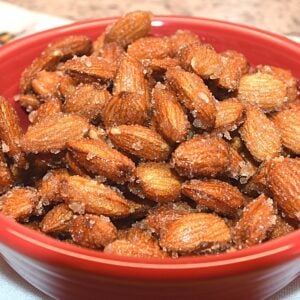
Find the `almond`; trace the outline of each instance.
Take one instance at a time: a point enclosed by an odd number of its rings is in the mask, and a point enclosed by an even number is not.
[[[66,148],[67,142],[78,139],[82,138],[87,132],[89,127],[86,120],[79,116],[68,114],[56,114],[45,118],[38,123],[28,128],[28,129],[21,141],[21,146],[24,152],[28,153],[43,152],[50,152],[48,151],[56,152],[60,151]]]
[[[278,110],[287,100],[287,88],[283,82],[272,75],[258,72],[259,73],[249,74],[242,76],[238,90],[238,99],[242,102],[248,103],[249,104],[256,105],[263,110],[267,112]]]
[[[200,213],[192,213],[181,217],[181,218],[171,223],[162,231],[160,241],[160,246],[170,252],[188,253],[211,248],[219,248],[229,243],[231,238],[229,229],[223,219],[212,214]]]
[[[20,140],[23,134],[22,129],[20,124],[20,120],[15,110],[11,104],[4,98],[0,96],[0,138],[2,141],[2,151],[6,153],[10,158],[12,158],[19,167],[24,167],[26,162],[24,155],[20,147]]]
[[[118,20],[107,30],[105,38],[105,42],[116,42],[125,47],[126,46],[136,40],[147,35],[151,28],[151,20],[152,14],[148,12],[144,11],[135,11],[127,14]]]
[[[287,94],[288,100],[289,102],[293,102],[297,97],[298,93],[297,86],[297,80],[293,76],[291,72],[291,71],[284,69],[272,66],[265,65],[263,66],[261,65],[256,68],[262,73],[270,74],[272,75],[276,78],[280,80],[286,85],[287,89]]]
[[[206,207],[215,212],[225,215],[234,216],[239,208],[243,206],[244,202],[244,197],[237,188],[225,182],[218,180],[192,180],[187,182],[182,185],[182,193],[193,200],[198,204],[202,206]]]
[[[121,217],[127,216],[131,213],[129,203],[128,205],[127,200],[118,193],[112,189],[91,179],[78,176],[69,176],[63,178],[60,184],[60,193],[61,199],[63,199],[75,213],[90,213],[98,215],[103,215],[111,217]]]
[[[114,126],[123,125],[130,125],[137,124],[144,125],[149,118],[150,109],[149,104],[146,98],[142,95],[136,93],[128,92],[121,92],[113,97],[110,101],[107,102],[104,108],[103,115],[103,122],[107,128]]]
[[[111,148],[104,142],[100,140],[80,139],[82,140],[73,141],[68,144],[68,148],[71,152],[75,160],[83,167],[91,173],[103,176],[113,181],[120,182],[124,182],[130,180],[133,175],[135,167],[134,163],[127,157],[116,150]]]
[[[91,40],[86,36],[70,36],[49,45],[44,52],[42,52],[40,56],[34,60],[30,66],[26,68],[21,77],[20,84],[21,91],[24,93],[30,90],[32,81],[35,77],[37,73],[43,70],[50,71],[54,69],[61,60],[65,60],[75,55],[80,56],[80,55],[89,54],[92,46]]]
[[[62,97],[65,99],[72,96],[73,92],[74,94],[76,90],[76,83],[74,79],[73,79],[69,76],[65,75],[65,76],[61,78],[59,89],[59,91]]]
[[[30,113],[28,118],[31,123],[36,123],[49,116],[53,115],[62,111],[62,103],[60,99],[56,97],[53,97],[48,99],[42,104],[40,106],[36,111],[33,111]]]
[[[20,187],[15,187],[0,198],[0,210],[3,215],[8,216],[18,221],[25,221],[29,217],[34,214],[39,213],[36,211],[37,205],[39,200],[37,192],[35,189],[27,187],[24,188]]]
[[[243,121],[244,106],[235,98],[230,98],[223,101],[217,102],[216,107],[217,111],[215,124],[215,128],[219,131],[227,131],[225,130],[231,131],[237,129],[237,128]]]
[[[176,67],[178,64],[178,60],[174,58],[168,57],[164,57],[166,58],[160,58],[146,59],[142,60],[142,63],[148,74],[156,73],[160,73],[164,72],[169,68]]]
[[[216,74],[221,67],[221,60],[220,56],[214,49],[211,45],[207,44],[201,44],[197,43],[195,44],[191,44],[185,47],[181,47],[178,55],[181,66],[185,69],[189,71],[193,71],[201,77],[207,79],[212,78],[214,74]]]
[[[278,128],[281,135],[283,145],[290,150],[296,154],[300,154],[300,107],[298,108],[293,108],[281,111],[272,116],[272,120],[277,128]]]
[[[129,55],[134,57],[140,60],[147,59],[161,59],[167,57],[171,52],[171,46],[169,38],[165,37],[158,37],[148,36],[150,37],[146,37],[138,39],[128,46],[127,52]]]
[[[46,97],[57,96],[57,94],[58,88],[60,84],[61,76],[57,74],[59,73],[53,72],[42,71],[37,73],[35,77],[32,81],[32,87],[35,93],[42,97]]]
[[[7,191],[14,182],[14,179],[10,170],[5,160],[4,155],[3,155],[0,150],[0,194],[1,194]]]
[[[183,216],[193,212],[193,210],[187,203],[183,202],[168,202],[153,208],[143,222],[146,228],[155,233],[159,235],[161,231],[171,223],[177,220]]]
[[[173,172],[169,164],[163,163],[155,163],[147,162],[139,165],[136,169],[136,177],[135,188],[137,188],[143,196],[151,200],[159,202],[168,202],[177,200],[180,196],[181,182],[180,178]]]
[[[295,229],[283,219],[279,216],[277,216],[275,225],[273,228],[270,239],[275,239],[279,237],[284,236],[294,231]]]
[[[181,142],[186,139],[190,126],[187,117],[178,100],[176,96],[172,91],[168,89],[163,85],[157,84],[152,92],[152,97],[154,104],[154,118],[158,129],[167,140],[172,142],[177,143]]]
[[[201,43],[198,35],[188,30],[177,30],[174,34],[170,36],[170,38],[172,49],[172,53],[173,55],[177,54],[179,50],[183,47],[197,43]]]
[[[173,160],[176,170],[180,175],[185,176],[191,178],[199,176],[215,176],[224,173],[229,163],[229,147],[226,142],[221,139],[217,137],[196,136],[190,140],[180,144],[177,149],[173,153]]]
[[[280,157],[272,160],[270,164],[268,165],[267,178],[268,185],[271,191],[273,196],[279,207],[283,210],[285,214],[291,218],[300,221],[300,160],[296,159],[288,158],[284,158]]]
[[[240,53],[233,50],[228,50],[220,54],[222,66],[216,75],[218,85],[230,91],[236,90],[239,86],[240,80],[243,74],[248,73],[249,66],[247,61],[244,55]]]
[[[67,205],[63,204],[59,204],[49,211],[44,217],[40,224],[40,227],[43,232],[48,233],[60,233],[68,231],[68,227],[73,216],[73,213],[71,209],[69,209]]]
[[[155,161],[155,160],[160,161],[166,160],[169,156],[171,151],[170,147],[163,139],[159,134],[149,128],[138,125],[122,125],[117,127],[113,127],[109,132],[109,136],[111,140],[117,147],[138,157],[144,159]]]
[[[19,103],[22,107],[26,109],[26,112],[30,112],[34,110],[38,109],[41,103],[37,96],[32,94],[22,94],[15,97],[15,101]]]
[[[180,98],[183,104],[192,114],[194,118],[198,121],[196,127],[200,127],[206,129],[210,129],[214,127],[215,123],[216,116],[216,112],[215,101],[213,96],[208,88],[204,83],[200,77],[195,74],[187,72],[181,69],[176,67],[168,70],[166,74],[166,78],[173,88],[180,94]]]
[[[88,214],[81,216],[77,216],[72,222],[70,227],[70,231],[72,239],[75,243],[85,247],[95,249],[104,247],[113,241],[117,236],[117,230],[115,227],[107,217]]]
[[[83,56],[79,57],[75,57],[72,59],[65,62],[62,68],[67,74],[76,79],[80,81],[86,82],[93,81],[104,80],[102,81],[113,79],[115,75],[116,68],[106,60],[98,57],[92,56]]]
[[[111,96],[109,92],[105,88],[100,86],[96,84],[83,84],[78,86],[72,94],[67,96],[64,103],[63,108],[64,113],[75,113],[90,120],[97,119],[101,115],[104,108],[106,104],[110,100]]]
[[[74,157],[73,153],[67,152],[65,156],[65,161],[67,169],[69,170],[72,175],[76,175],[83,176],[83,177],[88,176],[87,171],[87,170],[82,167]]]
[[[245,207],[242,215],[239,221],[235,227],[234,235],[234,239],[239,248],[252,246],[260,243],[264,241],[272,230],[275,224],[276,220],[276,213],[272,199],[268,198],[263,194],[251,202]]]
[[[268,119],[266,115],[259,109],[252,106],[247,106],[246,113],[246,119],[243,125],[240,130],[240,134],[245,143],[247,148],[256,160],[263,161],[279,155],[281,148],[281,140],[280,135],[272,121]]]
[[[250,194],[253,193],[257,193],[262,194],[260,193],[269,194],[267,183],[267,177],[266,179],[267,173],[267,168],[268,164],[266,163],[265,165],[263,162],[255,173],[250,179],[247,183],[244,190],[245,192]]]

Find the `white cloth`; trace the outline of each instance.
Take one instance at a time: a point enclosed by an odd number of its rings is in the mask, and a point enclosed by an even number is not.
[[[18,37],[39,31],[70,23],[69,20],[59,18],[40,13],[32,12],[14,5],[13,5],[0,1],[0,32],[9,32],[17,35]],[[23,300],[49,300],[50,298],[46,296],[26,282],[15,272],[14,272],[0,256],[0,300],[22,299]],[[300,278],[298,278],[285,288],[269,299],[270,300],[300,300]]]

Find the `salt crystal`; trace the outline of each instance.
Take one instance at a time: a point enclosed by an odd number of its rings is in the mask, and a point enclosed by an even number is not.
[[[143,149],[143,145],[142,145],[141,141],[138,141],[134,143],[133,142],[132,147],[133,149],[138,151]]]
[[[87,160],[92,160],[95,156],[96,158],[96,154],[91,152],[89,152],[86,157]]]
[[[227,140],[231,140],[232,139],[229,131],[225,131],[223,134],[224,136]]]
[[[194,119],[193,124],[193,126],[197,128],[201,128],[203,126],[202,122],[198,119],[196,119],[198,118]]]
[[[2,150],[4,153],[8,153],[10,150],[9,146],[3,141],[2,142]]]
[[[110,132],[111,134],[116,135],[121,134],[121,130],[119,128],[115,127],[111,129]]]
[[[203,92],[199,92],[198,95],[198,97],[206,103],[208,104],[209,103],[209,99],[207,95]]]
[[[69,206],[69,207],[74,213],[83,214],[85,213],[85,205],[83,203],[77,202],[72,202],[74,203],[70,203]]]
[[[28,116],[29,121],[32,123],[34,122],[37,116],[37,111],[31,111]]]
[[[14,96],[14,101],[17,102],[20,100],[20,95],[18,94]]]

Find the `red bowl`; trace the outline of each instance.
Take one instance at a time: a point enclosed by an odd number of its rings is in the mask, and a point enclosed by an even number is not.
[[[6,261],[23,277],[33,285],[48,295],[58,299],[93,299],[97,298],[110,299],[201,299],[262,299],[271,295],[288,284],[300,274],[300,230],[283,237],[242,251],[214,256],[181,258],[177,259],[143,259],[120,257],[77,247],[47,237],[24,227],[0,215],[0,252]],[[204,19],[170,16],[172,17],[156,17],[153,22],[152,34],[161,35],[173,34],[177,29],[188,29],[198,34],[205,41],[212,44],[217,50],[234,49],[245,54],[252,64],[269,64],[289,69],[300,79],[300,46],[286,38],[245,26]],[[13,103],[13,95],[18,93],[18,84],[21,72],[50,42],[72,34],[86,34],[93,38],[99,35],[107,25],[115,20],[111,18],[73,24],[30,36],[16,41],[0,49],[0,93]],[[17,108],[26,127],[26,116],[18,106]]]

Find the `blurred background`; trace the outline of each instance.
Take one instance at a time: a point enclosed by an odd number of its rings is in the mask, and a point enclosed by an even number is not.
[[[155,14],[175,14],[188,15],[211,18],[231,21],[250,25],[285,35],[300,35],[300,0],[202,0],[145,0],[141,1],[137,0],[106,1],[104,0],[90,0],[86,1],[76,0],[10,0],[2,1],[22,6],[28,9],[49,14],[66,19],[77,20],[115,16],[122,14],[129,11],[139,9],[150,10]]]

